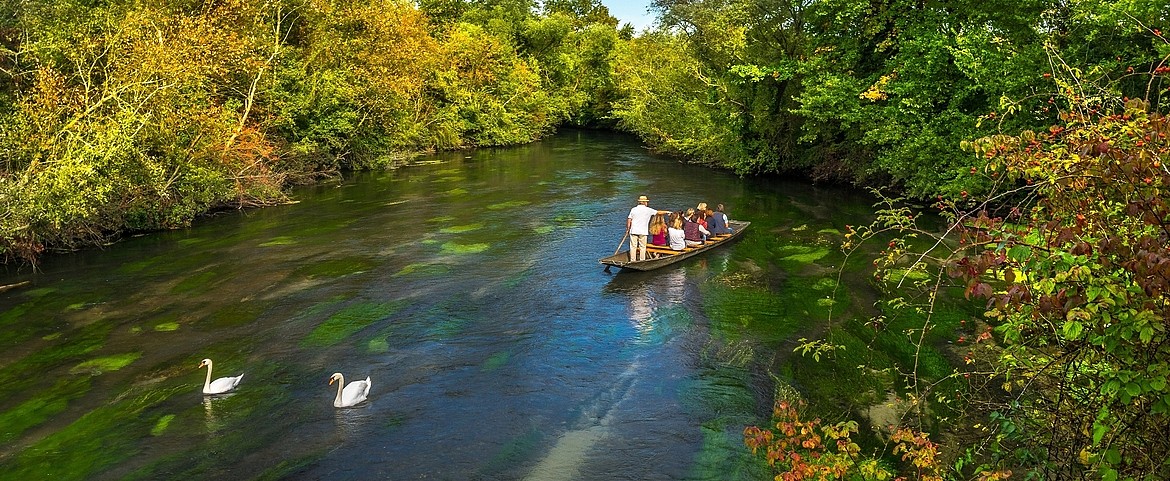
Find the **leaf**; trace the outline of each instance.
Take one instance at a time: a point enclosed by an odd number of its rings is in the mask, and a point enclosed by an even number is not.
[[[1070,340],[1076,340],[1080,338],[1083,332],[1083,324],[1077,321],[1067,321],[1063,326],[1064,336]]]

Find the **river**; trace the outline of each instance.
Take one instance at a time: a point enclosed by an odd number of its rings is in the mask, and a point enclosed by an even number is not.
[[[830,300],[842,255],[837,248],[844,225],[867,222],[871,199],[849,191],[773,179],[744,178],[651,155],[629,136],[575,130],[526,146],[435,155],[392,171],[360,174],[292,191],[296,204],[212,216],[185,230],[142,235],[99,249],[48,257],[38,272],[8,265],[0,285],[29,281],[27,286],[0,294],[0,480],[174,479],[709,480],[769,478],[742,444],[743,426],[767,421],[774,385],[765,368],[792,351],[794,338],[816,331]],[[607,272],[596,261],[618,248],[627,212],[644,193],[656,209],[681,209],[702,202],[726,204],[730,217],[753,222],[742,240],[653,273]],[[333,408],[332,372],[373,380],[368,400],[354,408]],[[213,359],[215,377],[244,374],[240,387],[229,395],[202,396],[202,358]]]

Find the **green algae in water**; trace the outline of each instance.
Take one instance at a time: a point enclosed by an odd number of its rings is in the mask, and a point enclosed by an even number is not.
[[[201,324],[218,328],[238,326],[250,323],[256,320],[264,311],[265,305],[255,301],[249,301],[226,306],[215,311],[201,322]]]
[[[331,316],[311,332],[301,343],[307,346],[326,346],[333,345],[347,338],[358,331],[399,311],[406,305],[402,302],[365,302],[347,306]]]
[[[45,347],[0,369],[0,398],[14,395],[25,391],[35,384],[38,374],[47,370],[51,367],[69,363],[71,361],[83,361],[83,356],[102,347],[104,341],[113,328],[113,323],[93,323],[78,329],[72,330],[64,342]]]
[[[317,262],[303,266],[295,271],[294,274],[307,277],[326,277],[330,278],[339,277],[368,270],[374,266],[372,262],[363,258],[346,258],[342,259],[335,259]]]
[[[683,305],[672,305],[656,309],[651,320],[648,324],[648,329],[640,329],[639,343],[656,345],[663,344],[670,340],[676,332],[684,331],[693,324],[693,317],[690,311]]]
[[[511,201],[494,204],[487,206],[488,210],[499,210],[515,208],[527,205],[531,203],[530,201],[517,200],[515,201]]]
[[[444,228],[440,230],[441,233],[452,234],[463,233],[481,229],[485,226],[481,223],[474,223],[465,225],[455,226]]]
[[[688,479],[710,480],[733,479],[771,479],[766,464],[753,457],[751,450],[744,447],[742,426],[730,426],[718,421],[708,421],[701,426],[702,442],[698,452],[693,459]]]
[[[755,395],[751,389],[751,375],[747,369],[715,359],[699,372],[698,377],[681,384],[679,398],[687,410],[715,413],[713,417],[703,422],[702,427],[703,441],[699,451],[695,456],[691,470],[695,479],[765,479],[757,476],[750,476],[739,471],[758,469],[761,463],[751,461],[751,451],[743,448],[742,431],[744,426],[756,423]]]
[[[84,480],[101,471],[132,457],[137,450],[131,445],[137,437],[136,432],[145,432],[149,428],[141,417],[142,411],[163,401],[175,393],[159,390],[118,397],[116,401],[88,412],[69,425],[46,436],[30,446],[18,452],[0,467],[0,479],[52,479],[56,481]]]
[[[42,423],[65,410],[69,402],[80,397],[90,390],[91,384],[89,376],[76,376],[59,380],[55,385],[45,390],[37,391],[33,397],[7,411],[0,413],[0,440],[0,444],[6,444],[16,439],[26,430]]]
[[[166,414],[168,415],[161,416],[150,431],[151,435],[156,437],[162,435],[168,428],[171,422],[174,420],[175,416],[174,414]]]
[[[468,244],[460,244],[451,242],[447,242],[442,245],[443,252],[449,254],[473,254],[482,252],[486,250],[490,247],[489,244],[484,243]]]
[[[128,365],[141,357],[141,352],[133,352],[103,357],[94,359],[80,363],[70,369],[70,373],[76,375],[76,374],[87,373],[91,375],[100,375],[105,372],[117,371]]]
[[[389,341],[385,338],[376,338],[370,340],[367,344],[367,352],[374,354],[380,354],[385,353],[389,351]]]
[[[929,279],[931,276],[930,274],[921,269],[915,269],[896,268],[888,270],[888,274],[885,278],[890,282],[896,283],[904,280],[913,281]]]
[[[287,479],[304,469],[313,465],[326,457],[332,450],[303,456],[288,460],[283,460],[275,466],[266,470],[258,476],[252,479],[255,481],[277,481]]]
[[[511,439],[490,457],[481,469],[480,473],[489,479],[497,478],[491,474],[504,472],[527,460],[533,459],[535,454],[547,448],[544,435],[536,427],[532,427],[520,435]]]
[[[155,331],[164,332],[168,332],[178,330],[180,326],[177,322],[172,321],[170,322],[165,322],[157,324],[153,327]]]
[[[450,270],[449,266],[442,264],[420,263],[412,263],[404,267],[394,274],[395,277],[416,274],[433,277],[447,274]]]
[[[532,230],[537,234],[542,235],[546,235],[554,232],[557,228],[553,226],[538,226]]]
[[[830,254],[828,248],[802,246],[786,246],[781,249],[780,255],[783,256],[780,260],[785,261],[790,261],[804,263],[813,263]]]
[[[486,360],[481,368],[481,371],[486,372],[494,371],[505,365],[510,359],[511,353],[504,351],[493,355]]]
[[[445,223],[450,222],[455,220],[455,217],[451,216],[439,216],[428,219],[427,222],[434,223]]]
[[[172,294],[192,293],[194,291],[207,291],[211,286],[220,276],[217,272],[209,270],[196,274],[185,279],[174,286],[171,290]]]
[[[818,291],[832,291],[836,287],[837,283],[835,279],[827,277],[823,277],[815,282],[812,288]]]
[[[463,188],[456,188],[443,192],[440,194],[451,196],[458,196],[465,195],[469,193],[469,191]]]
[[[471,323],[469,319],[458,317],[446,317],[431,324],[427,330],[427,335],[436,337],[440,339],[444,339],[452,337],[463,331],[466,326]]]
[[[43,297],[58,291],[56,288],[46,287],[41,287],[27,290],[22,293],[26,297],[34,299]]]
[[[269,241],[259,244],[260,247],[264,247],[279,246],[296,244],[296,240],[292,237],[288,236],[278,236]]]
[[[787,339],[811,325],[813,320],[810,316],[789,314],[790,307],[786,299],[760,287],[743,286],[735,288],[723,287],[713,288],[704,293],[705,302],[705,311],[712,320],[712,334],[727,339],[737,339],[745,337],[753,337],[771,340],[782,340]]]

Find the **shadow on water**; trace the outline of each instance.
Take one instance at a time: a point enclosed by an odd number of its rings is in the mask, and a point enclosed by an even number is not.
[[[665,479],[765,479],[767,474],[742,446],[742,428],[766,417],[778,379],[765,374],[788,358],[795,338],[818,330],[828,308],[847,310],[865,303],[865,280],[847,279],[849,295],[830,300],[837,268],[844,260],[833,240],[844,226],[868,221],[870,201],[863,196],[777,180],[747,179],[650,156],[631,138],[595,132],[569,132],[529,146],[439,155],[391,172],[365,174],[296,191],[297,204],[210,218],[187,230],[137,237],[108,248],[48,259],[39,273],[12,272],[0,284],[31,283],[0,298],[0,480],[50,476],[55,479],[504,479],[558,480]],[[679,210],[702,202],[727,204],[732,217],[754,222],[743,240],[659,271],[608,273],[597,262],[617,246],[633,198],[651,194],[653,208]],[[369,401],[353,408],[334,409],[328,375],[338,371],[374,380]],[[240,388],[226,396],[201,396],[204,371],[195,367],[201,358],[214,358],[218,376],[245,373]]]

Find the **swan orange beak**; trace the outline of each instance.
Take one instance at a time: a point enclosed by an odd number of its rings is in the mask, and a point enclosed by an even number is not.
[[[329,385],[332,385],[333,384],[335,380],[334,378],[330,378],[329,381]]]

